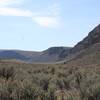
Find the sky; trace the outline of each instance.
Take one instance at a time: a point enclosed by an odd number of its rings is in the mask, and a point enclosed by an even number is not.
[[[0,49],[16,49],[34,51],[41,51],[46,49],[50,47],[59,46],[64,46],[71,47],[88,35],[89,32],[100,23],[100,0],[0,0]]]

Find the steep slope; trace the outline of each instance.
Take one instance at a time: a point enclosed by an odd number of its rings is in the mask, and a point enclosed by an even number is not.
[[[98,43],[100,43],[100,25],[99,25],[91,31],[86,38],[85,38],[81,41],[68,51],[63,51],[60,55],[62,56],[59,56],[59,60],[60,59],[62,58],[67,60],[68,61],[72,60],[73,59],[77,58],[77,56],[82,55],[84,56],[84,53],[82,53],[83,51],[87,52],[87,48],[88,50],[90,48],[91,50],[91,47]],[[95,50],[92,52],[96,52],[96,47]]]
[[[74,57],[69,60],[67,59],[68,60],[64,62],[67,63],[68,63],[74,66],[75,65],[82,65],[80,66],[89,65],[93,65],[97,64],[95,65],[100,64],[100,43],[97,43],[81,51],[75,55],[72,56]]]
[[[90,46],[94,45],[92,44],[100,43],[100,23],[96,28],[91,31],[86,38],[85,38],[80,42],[76,45],[74,46],[76,47],[72,48],[70,52],[73,53],[75,53],[87,48]]]
[[[86,38],[85,38],[71,49],[70,48],[70,52],[66,54],[68,55],[65,56],[66,61],[64,62],[70,62],[74,61],[76,63],[88,64],[92,63],[90,64],[95,63],[99,63],[100,61],[100,25],[97,26],[97,27],[90,32]]]
[[[59,55],[60,60],[66,57],[67,56],[69,56],[70,52],[72,48],[73,47],[69,47],[69,48],[63,50]]]

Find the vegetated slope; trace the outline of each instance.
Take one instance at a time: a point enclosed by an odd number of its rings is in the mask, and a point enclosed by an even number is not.
[[[58,60],[59,56],[59,55],[63,50],[67,50],[68,49],[69,51],[69,48],[65,47],[52,47],[44,51],[40,52],[27,51],[15,50],[1,50],[0,53],[0,58],[2,59],[6,59],[13,60],[11,59],[21,60],[27,62],[35,62],[39,63],[48,62],[54,62]]]
[[[82,50],[78,53],[73,56],[69,61],[66,61],[64,62],[68,64],[69,63],[72,65],[81,65],[81,66],[85,65],[89,65],[100,64],[100,43],[97,43],[93,45],[83,50]]]

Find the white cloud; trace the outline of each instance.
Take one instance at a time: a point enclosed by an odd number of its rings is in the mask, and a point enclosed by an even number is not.
[[[51,11],[51,13],[48,15],[48,12],[50,12],[50,11],[48,11],[46,16],[46,13],[44,16],[43,13],[40,12],[38,13],[33,12],[29,10],[24,10],[17,8],[8,7],[9,5],[23,1],[24,0],[0,0],[0,15],[5,16],[15,16],[19,17],[17,16],[22,17],[28,17],[32,18],[33,22],[38,24],[39,25],[43,27],[49,27],[54,28],[59,27],[60,23],[60,21],[58,17],[58,12],[59,8],[57,4],[55,4],[50,7]]]
[[[13,8],[5,7],[4,8],[0,8],[0,15],[7,16],[18,16],[31,17],[32,16],[32,12],[27,10],[22,10],[17,8]]]
[[[57,19],[59,18],[48,16],[44,16],[40,17],[42,16],[36,16],[38,17],[33,17],[33,21],[34,21],[38,24],[43,27],[47,27],[54,28],[58,27],[60,24],[59,20]]]
[[[36,17],[33,16],[33,22],[34,21],[38,24],[43,27],[46,27],[57,28],[61,26],[61,22],[60,18],[59,14],[60,16],[60,9],[61,11],[60,7],[61,8],[59,4],[60,3],[55,2],[55,3],[46,8],[44,12],[41,12],[43,13],[38,16],[34,16]],[[45,16],[43,16],[44,13]]]
[[[38,13],[34,13],[28,10],[22,10],[17,8],[3,7],[1,8],[0,9],[0,15],[5,16],[11,16],[24,17],[28,17],[32,18],[33,22],[34,22],[43,27],[49,27],[54,28],[59,27],[60,23],[59,18],[58,18],[55,16],[42,16],[39,14],[38,16]]]
[[[54,3],[54,4],[50,6],[46,9],[47,10],[43,12],[45,16],[43,16],[43,14],[38,15],[40,16],[34,16],[36,17],[33,16],[32,20],[33,18],[33,22],[34,21],[39,25],[43,27],[57,28],[59,28],[60,27],[62,23],[61,22],[59,14],[60,16],[60,9],[61,11],[60,6],[58,3]]]
[[[0,0],[0,6],[5,6],[13,4],[20,3],[23,1],[21,0]]]

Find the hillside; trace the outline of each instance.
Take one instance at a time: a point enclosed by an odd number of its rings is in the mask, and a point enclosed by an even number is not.
[[[99,58],[98,57],[100,54],[100,25],[99,25],[91,31],[88,35],[88,36],[83,39],[83,40],[78,43],[72,48],[68,51],[70,52],[67,52],[65,51],[60,54],[61,56],[60,55],[59,59],[63,58],[61,59],[65,59],[65,62],[69,62],[73,60],[75,61],[76,59],[80,59],[84,62],[83,63],[86,63],[83,61],[85,60],[85,61],[89,62],[89,60],[94,59],[92,60],[97,59],[98,63],[99,62]],[[65,56],[62,56],[63,55]],[[83,59],[84,57],[84,60]],[[92,61],[91,62],[92,64]]]
[[[13,60],[14,59],[23,61],[28,62],[36,62],[40,63],[47,62],[56,62],[58,60],[59,56],[63,50],[69,50],[69,48],[65,47],[52,47],[48,49],[40,52],[28,51],[14,50],[1,50],[0,53],[0,58],[2,59],[6,59]]]
[[[100,43],[100,24],[90,32],[86,38],[85,38],[77,44],[76,44],[74,48],[71,49],[71,53],[75,53],[87,48],[97,43]]]
[[[71,55],[73,56],[69,58],[71,59],[66,59],[68,60],[64,62],[67,64],[76,65],[84,66],[82,65],[86,66],[84,65],[91,65],[100,64],[100,43],[98,43],[94,44],[95,45],[88,47],[90,48],[85,49],[74,55]]]

